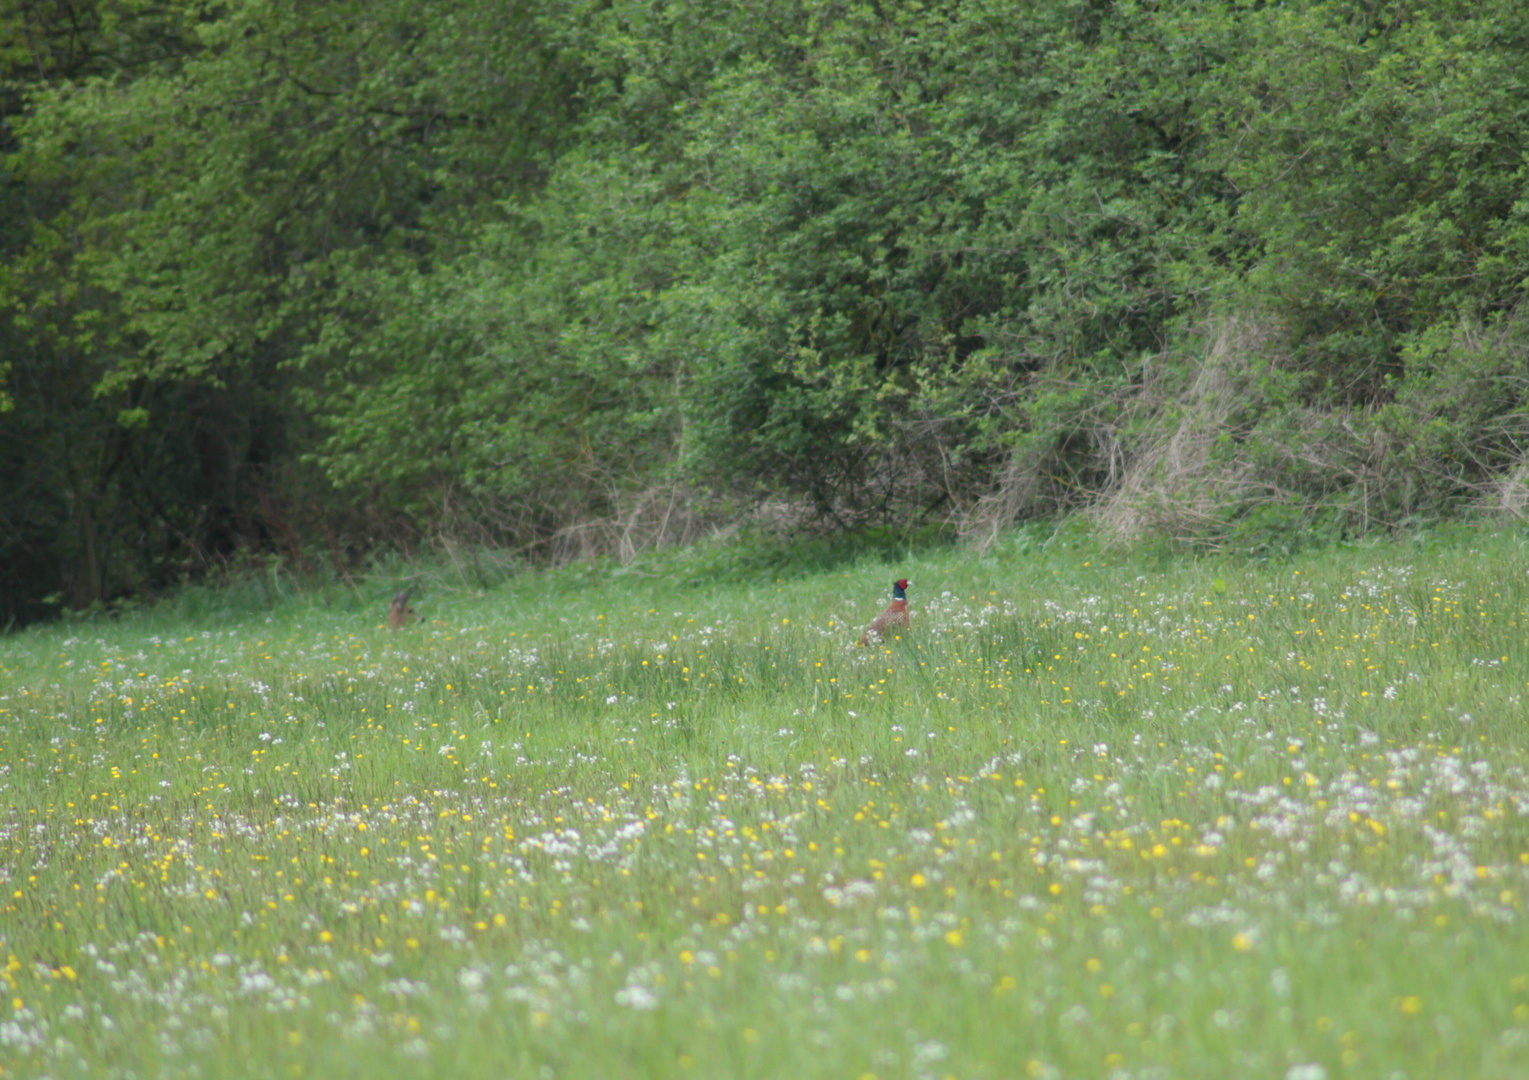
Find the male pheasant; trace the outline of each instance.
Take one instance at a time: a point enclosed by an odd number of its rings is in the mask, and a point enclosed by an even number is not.
[[[895,628],[912,628],[905,591],[909,583],[907,579],[900,579],[894,583],[892,601],[872,622],[859,641],[859,645],[867,645],[886,636]]]
[[[412,587],[397,593],[392,600],[387,619],[387,624],[390,630],[400,629],[408,625],[414,618],[416,613],[409,605],[409,600],[412,593]]]

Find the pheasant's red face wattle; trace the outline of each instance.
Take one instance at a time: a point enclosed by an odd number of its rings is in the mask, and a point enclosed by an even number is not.
[[[906,590],[909,584],[908,579],[901,579],[894,583],[899,588]]]

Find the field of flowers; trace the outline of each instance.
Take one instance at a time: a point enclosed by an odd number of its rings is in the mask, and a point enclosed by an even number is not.
[[[242,615],[181,617],[166,610],[0,637],[0,1067],[6,1077],[959,1077],[1519,1078],[1529,1074],[1529,707],[1529,536],[1482,530],[1442,543],[1348,548],[1276,565],[1176,562],[1023,536],[983,560],[950,551],[787,579],[674,588],[663,577],[563,572],[480,592],[443,582],[415,599],[423,621],[396,634],[381,627],[389,588],[297,598]],[[912,579],[913,632],[869,650],[851,644],[901,573]]]

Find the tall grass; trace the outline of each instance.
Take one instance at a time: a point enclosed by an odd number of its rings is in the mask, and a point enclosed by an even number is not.
[[[937,550],[895,564],[913,583],[914,631],[869,650],[852,646],[895,575],[877,558],[786,576],[759,564],[687,576],[683,565],[573,570],[427,593],[417,626],[388,634],[381,588],[344,603],[281,595],[269,609],[216,604],[0,638],[0,948],[10,1000],[0,1025],[0,1065],[8,1074],[150,1076],[1027,1076],[1519,1077],[1529,1070],[1529,956],[1522,925],[1529,851],[1525,689],[1529,684],[1529,556],[1521,531],[1465,531],[1429,542],[1328,550],[1285,564],[1177,563],[1160,552],[1103,550],[1082,535],[1016,535],[980,559]]]

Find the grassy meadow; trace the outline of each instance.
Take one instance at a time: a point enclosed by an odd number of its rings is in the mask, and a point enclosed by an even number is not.
[[[593,572],[576,568],[480,587],[441,572],[414,600],[422,621],[392,634],[381,625],[394,582],[279,597],[270,608],[206,593],[116,620],[57,625],[0,638],[0,1064],[4,1077],[435,1077],[1166,1078],[1521,1077],[1529,1074],[1529,706],[1529,533],[1501,528],[1318,552],[1280,563],[1207,562],[1103,548],[1084,534],[1017,533],[983,558],[947,548],[796,573],[677,575],[672,560]],[[913,632],[868,649],[853,642],[901,575],[912,579]]]

